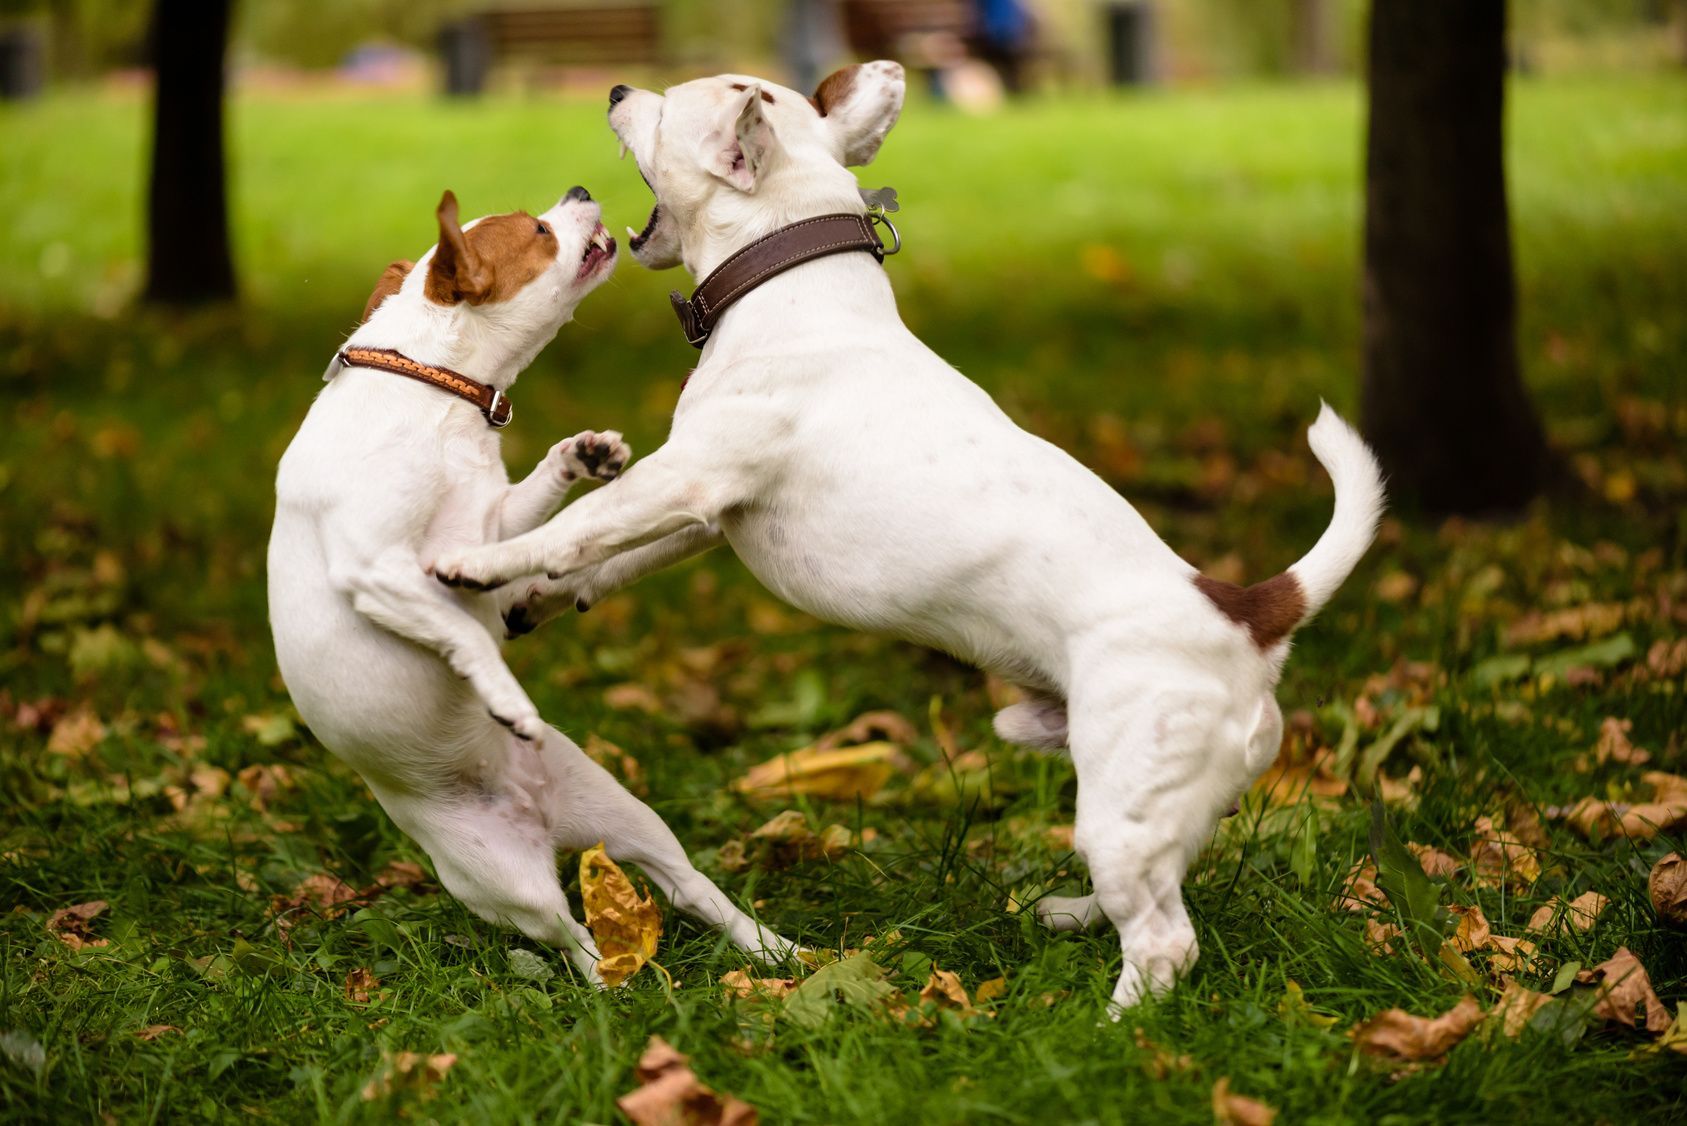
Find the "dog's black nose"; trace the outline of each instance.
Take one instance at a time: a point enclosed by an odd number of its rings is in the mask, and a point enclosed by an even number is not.
[[[592,198],[586,188],[576,185],[568,190],[564,198],[567,201],[578,202],[590,202]]]
[[[624,84],[618,84],[613,87],[609,93],[609,104],[612,108],[620,102],[632,91],[631,87]]]

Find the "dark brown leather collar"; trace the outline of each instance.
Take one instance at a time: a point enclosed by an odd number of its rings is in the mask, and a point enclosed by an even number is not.
[[[670,298],[688,342],[701,349],[725,310],[738,299],[769,279],[803,262],[837,253],[867,251],[882,263],[885,250],[867,214],[845,214],[818,216],[786,226],[743,247],[725,260],[700,283],[688,301],[680,291],[672,291]]]
[[[444,368],[419,363],[394,350],[364,347],[347,347],[336,356],[343,365],[372,368],[414,379],[432,385],[468,401],[478,407],[493,428],[500,429],[508,425],[513,416],[513,406],[501,391]]]

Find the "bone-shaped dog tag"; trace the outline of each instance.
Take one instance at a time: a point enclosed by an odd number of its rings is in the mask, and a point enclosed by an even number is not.
[[[323,377],[324,382],[331,381],[342,370],[345,365],[343,353],[337,351],[325,370]]]
[[[863,202],[870,211],[877,210],[883,213],[894,213],[899,211],[899,206],[896,189],[887,186],[879,189],[859,189]]]

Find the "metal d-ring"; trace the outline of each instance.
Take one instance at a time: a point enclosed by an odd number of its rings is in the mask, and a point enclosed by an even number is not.
[[[877,225],[881,225],[888,230],[892,237],[893,242],[891,247],[882,251],[883,256],[889,256],[898,253],[901,247],[899,234],[893,223],[889,220],[882,206],[874,205],[868,209],[867,215],[870,221]]]

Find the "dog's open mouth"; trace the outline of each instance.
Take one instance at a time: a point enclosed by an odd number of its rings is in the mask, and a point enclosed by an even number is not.
[[[628,247],[635,253],[642,249],[645,244],[654,232],[660,219],[660,204],[653,206],[648,220],[643,230],[635,233],[630,226],[627,228],[629,236]]]
[[[608,233],[605,227],[600,222],[582,252],[577,277],[582,279],[592,274],[613,258],[616,252],[616,242]]]

